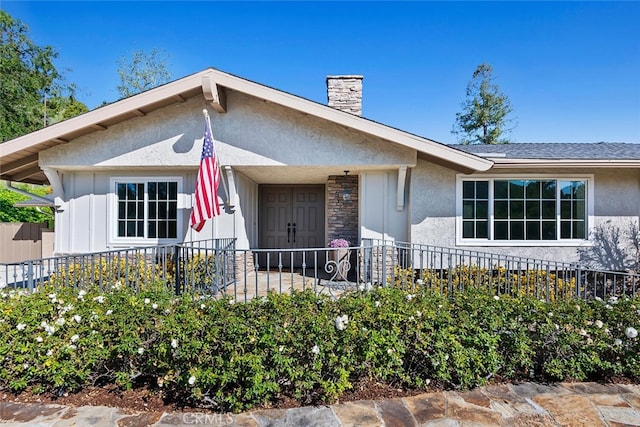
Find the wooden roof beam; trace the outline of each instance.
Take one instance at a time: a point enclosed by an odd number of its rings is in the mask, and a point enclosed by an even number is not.
[[[26,166],[30,166],[37,165],[38,161],[38,154],[36,153],[10,163],[5,164],[0,166],[0,170],[1,170],[3,174],[9,174],[13,171],[22,168]]]
[[[41,171],[40,167],[36,165],[35,167],[32,167],[11,175],[10,176],[9,180],[18,182],[23,180],[33,175],[35,175],[41,172]]]
[[[226,94],[224,90],[221,86],[217,85],[211,76],[206,75],[202,77],[202,87],[203,93],[205,98],[218,113],[226,113]]]

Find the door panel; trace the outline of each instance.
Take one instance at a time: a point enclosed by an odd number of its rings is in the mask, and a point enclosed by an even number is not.
[[[324,186],[320,185],[283,186],[269,185],[260,186],[260,214],[259,218],[260,238],[260,248],[287,249],[324,247]],[[282,263],[287,267],[291,266],[291,252],[282,252]],[[294,267],[300,267],[303,262],[302,252],[296,253],[293,259]],[[311,253],[307,253],[304,262],[308,268],[313,265]],[[274,253],[270,255],[270,265],[278,264],[278,254]],[[265,265],[266,259],[260,261],[260,265]]]

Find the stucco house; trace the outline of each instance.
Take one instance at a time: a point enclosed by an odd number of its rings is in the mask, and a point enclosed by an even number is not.
[[[579,259],[581,250],[594,244],[591,231],[601,223],[622,227],[637,221],[640,207],[640,144],[513,144],[497,146],[455,146],[442,144],[362,117],[362,76],[327,76],[328,105],[318,103],[214,69],[208,69],[18,138],[0,144],[0,179],[12,182],[49,183],[54,191],[49,202],[56,207],[55,254],[64,254],[226,237],[237,238],[237,248],[324,248],[332,238],[346,238],[356,247],[364,239],[380,239],[482,250],[572,262]],[[188,226],[205,125],[202,109],[209,110],[224,185],[219,188],[223,212],[198,233]]]

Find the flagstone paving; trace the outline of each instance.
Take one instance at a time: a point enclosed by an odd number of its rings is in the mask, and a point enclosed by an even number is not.
[[[259,410],[238,414],[218,414],[195,412],[179,412],[165,413],[153,412],[135,413],[115,408],[85,406],[76,408],[57,405],[22,404],[10,402],[0,402],[0,426],[49,426],[53,427],[72,426],[115,426],[128,427],[147,426],[162,427],[199,425],[204,426],[273,427],[281,426],[304,427],[310,426],[345,427],[352,426],[417,427],[516,426],[520,427],[571,426],[606,427],[621,426],[640,426],[640,385],[582,383],[563,383],[551,385],[524,383],[523,384],[493,385],[463,392],[453,391],[427,393],[416,396],[378,401],[347,402],[330,405],[285,409]]]

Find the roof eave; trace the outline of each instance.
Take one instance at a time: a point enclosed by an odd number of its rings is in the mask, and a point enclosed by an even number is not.
[[[104,130],[109,126],[122,120],[144,115],[158,106],[185,101],[185,94],[189,97],[203,94],[211,102],[212,90],[218,87],[228,88],[320,118],[411,148],[428,155],[474,171],[486,171],[492,167],[493,161],[485,158],[360,117],[260,84],[210,68],[203,71],[88,112],[81,115],[0,144],[0,157],[13,161],[11,155],[27,150],[32,154],[56,145],[67,143],[72,138],[95,131]],[[225,108],[221,105],[212,103],[213,109]]]
[[[640,167],[640,159],[525,159],[493,158],[494,165],[493,169],[516,168],[529,168],[533,167],[540,168],[555,168],[559,167],[574,168],[580,168],[591,167],[600,168],[604,167],[635,168]]]

